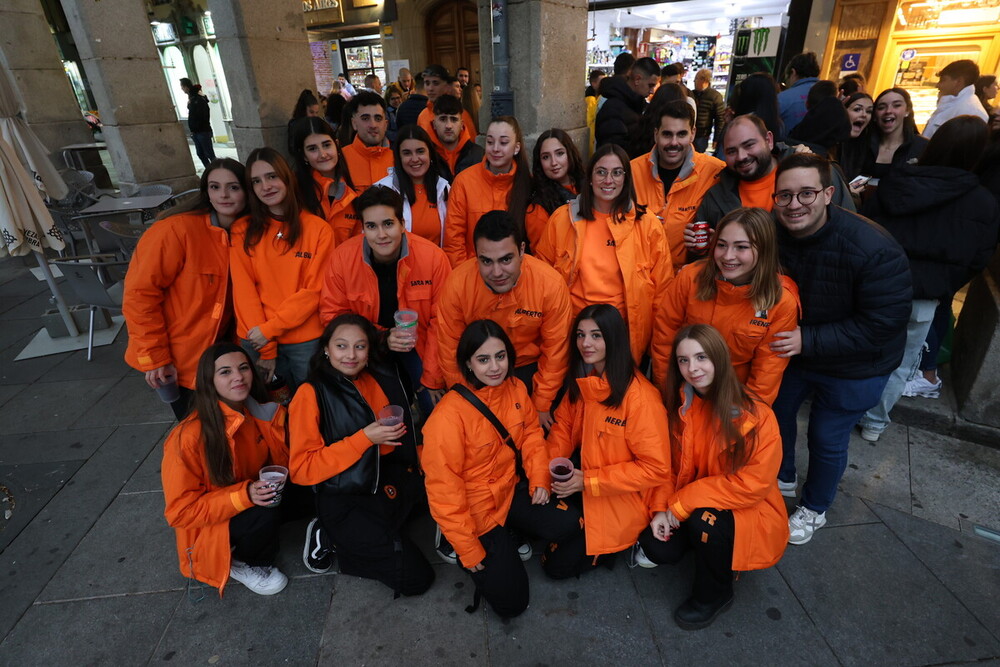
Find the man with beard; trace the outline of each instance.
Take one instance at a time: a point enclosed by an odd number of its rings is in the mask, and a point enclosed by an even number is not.
[[[763,208],[768,211],[772,211],[773,201],[770,197],[774,191],[775,172],[778,162],[785,157],[805,149],[775,143],[772,133],[768,131],[763,121],[755,115],[747,114],[736,118],[727,125],[724,134],[724,157],[726,168],[715,176],[715,180],[702,201],[694,220],[707,222],[714,229],[718,221],[731,210],[742,206]],[[838,170],[834,168],[832,177],[834,190],[833,204],[850,211],[856,211],[852,198]],[[684,239],[689,251],[697,254],[701,252],[693,248],[694,235],[689,233]]]
[[[442,175],[450,184],[461,171],[482,161],[485,155],[484,149],[476,144],[464,123],[463,116],[464,110],[460,101],[452,95],[441,95],[433,103],[434,117],[432,121],[432,131],[429,135],[440,158],[439,166]]]
[[[343,147],[342,154],[358,194],[386,176],[394,163],[393,153],[386,138],[388,126],[387,106],[382,96],[364,89],[354,97],[349,104],[352,128],[356,134],[352,143]]]
[[[661,106],[654,136],[654,147],[648,154],[637,157],[631,161],[637,203],[658,217],[663,224],[675,271],[685,263],[686,255],[684,242],[686,230],[695,221],[695,215],[705,194],[715,181],[716,175],[725,168],[725,162],[693,149],[695,130],[695,112],[686,101],[677,100]]]

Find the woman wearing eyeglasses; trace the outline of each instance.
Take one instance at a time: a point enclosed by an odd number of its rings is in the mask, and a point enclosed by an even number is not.
[[[553,266],[563,277],[569,286],[574,316],[588,305],[607,303],[617,308],[629,326],[631,353],[637,364],[646,352],[651,340],[654,312],[672,275],[672,265],[663,226],[657,218],[635,203],[631,168],[626,152],[616,145],[606,144],[597,149],[586,170],[586,181],[577,199],[555,210],[536,248],[536,255]]]

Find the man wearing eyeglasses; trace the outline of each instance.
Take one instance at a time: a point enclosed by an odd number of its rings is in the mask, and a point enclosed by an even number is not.
[[[394,163],[393,153],[386,138],[388,119],[386,103],[382,96],[372,92],[363,90],[353,97],[349,105],[352,110],[351,119],[352,128],[356,134],[352,143],[343,147],[342,154],[352,178],[355,189],[359,195],[374,183],[386,177]]]
[[[783,495],[795,498],[797,483],[795,452],[798,409],[807,397],[812,396],[808,429],[808,471],[797,510],[789,517],[790,544],[803,545],[826,523],[826,515],[847,465],[850,431],[866,411],[877,404],[890,375],[902,358],[912,298],[911,276],[905,252],[885,229],[862,217],[831,204],[834,191],[829,160],[813,154],[794,154],[781,161],[776,171],[773,213],[780,224],[778,228],[779,256],[786,273],[798,283],[802,308],[800,324],[794,331],[778,332],[770,348],[790,360],[773,407],[781,432],[784,454],[777,481]]]

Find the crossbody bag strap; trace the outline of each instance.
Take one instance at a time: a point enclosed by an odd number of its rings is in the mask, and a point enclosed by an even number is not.
[[[515,444],[509,432],[499,419],[488,406],[484,403],[467,387],[463,385],[457,384],[450,388],[463,398],[474,407],[490,422],[506,445],[512,449],[515,455],[515,460],[516,472],[521,479],[527,480],[523,467],[521,453]]]

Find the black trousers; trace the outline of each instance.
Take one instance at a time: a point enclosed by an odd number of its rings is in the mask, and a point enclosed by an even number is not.
[[[600,565],[611,567],[616,559],[616,554],[606,554],[598,556],[591,556],[586,553],[586,536],[582,528],[585,519],[582,512],[582,494],[575,494],[565,499],[552,499],[578,508],[581,518],[581,529],[564,540],[553,540],[547,547],[542,558],[543,571],[552,579],[565,579],[575,577]]]
[[[281,522],[281,508],[268,508],[255,505],[229,519],[230,544],[234,547],[232,557],[251,566],[273,566],[277,555],[279,546],[279,529]]]
[[[178,421],[183,420],[187,415],[193,402],[193,398],[194,394],[193,390],[183,387],[178,387],[179,393],[178,399],[169,404],[170,407]]]
[[[665,543],[655,538],[649,525],[640,535],[639,542],[646,556],[652,561],[659,564],[677,564],[688,550],[693,549],[695,560],[695,578],[692,596],[696,602],[711,604],[729,599],[733,593],[733,581],[732,562],[735,532],[734,518],[731,510],[719,510],[712,508],[696,508]]]
[[[423,481],[417,471],[384,465],[381,472],[379,491],[373,495],[341,495],[330,493],[320,488],[316,495],[316,511],[321,524],[336,549],[341,573],[378,580],[391,588],[398,594],[410,596],[424,593],[434,581],[434,570],[412,539],[402,533],[402,528],[417,508],[426,502]]]
[[[521,534],[552,542],[572,539],[574,535],[582,533],[582,520],[578,509],[571,504],[553,498],[547,505],[532,505],[527,485],[524,481],[516,487],[505,525],[496,527],[479,538],[486,552],[482,571],[470,573],[478,591],[498,616],[507,618],[517,616],[525,610],[529,601],[529,591],[527,573],[517,551],[519,542],[510,535],[512,529]]]

